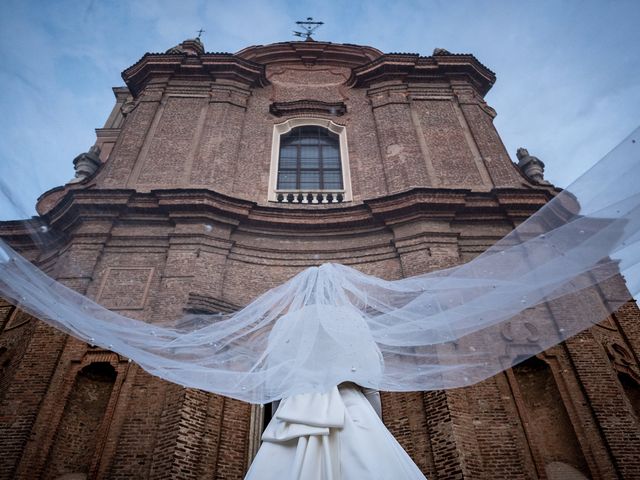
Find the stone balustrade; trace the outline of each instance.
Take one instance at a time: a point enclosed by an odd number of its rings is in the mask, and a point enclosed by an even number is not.
[[[319,204],[342,203],[344,200],[344,190],[331,190],[315,191],[311,192],[298,190],[276,190],[276,198],[278,203],[309,204]]]

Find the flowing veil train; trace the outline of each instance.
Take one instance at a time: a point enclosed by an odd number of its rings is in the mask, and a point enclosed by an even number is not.
[[[599,322],[639,292],[640,186],[636,176],[640,163],[640,128],[620,145],[515,230],[472,261],[453,268],[397,280],[380,279],[343,265],[329,264],[308,268],[278,287],[268,291],[237,312],[224,315],[190,315],[157,326],[113,313],[47,276],[4,243],[0,243],[0,294],[31,314],[76,337],[127,356],[154,375],[190,387],[198,388],[257,404],[298,395],[326,394],[345,382],[385,391],[432,390],[470,385],[496,374]],[[514,350],[510,341],[514,336],[527,339]]]

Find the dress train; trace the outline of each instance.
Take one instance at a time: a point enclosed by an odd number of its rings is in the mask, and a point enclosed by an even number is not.
[[[425,480],[425,477],[408,455],[386,428],[361,390],[355,384],[345,383],[325,394],[301,394],[282,400],[262,437],[263,442],[244,480],[395,480],[406,479]]]

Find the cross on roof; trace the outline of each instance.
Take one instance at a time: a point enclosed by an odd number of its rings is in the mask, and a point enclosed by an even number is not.
[[[304,32],[294,31],[294,35],[300,37],[305,37],[305,41],[312,41],[311,36],[316,29],[320,26],[324,24],[324,22],[313,21],[313,17],[307,17],[306,21],[297,21],[296,24],[301,26],[305,30]]]
[[[203,32],[205,32],[205,30],[201,29],[199,31],[198,29],[198,33],[197,31],[198,35],[197,37],[199,40]]]

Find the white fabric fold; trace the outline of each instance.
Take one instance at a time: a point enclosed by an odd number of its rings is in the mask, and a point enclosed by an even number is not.
[[[345,383],[322,394],[301,394],[283,400],[262,437],[264,441],[247,475],[245,480],[384,480],[395,479],[424,480],[424,476],[382,423],[371,404],[367,401],[360,388],[351,383]]]
[[[270,422],[262,437],[262,441],[281,442],[304,436],[321,435],[329,436],[331,428],[342,428],[344,424],[345,407],[337,387],[333,387],[328,393],[313,393],[296,395],[283,400],[280,404],[274,416],[277,421]]]

